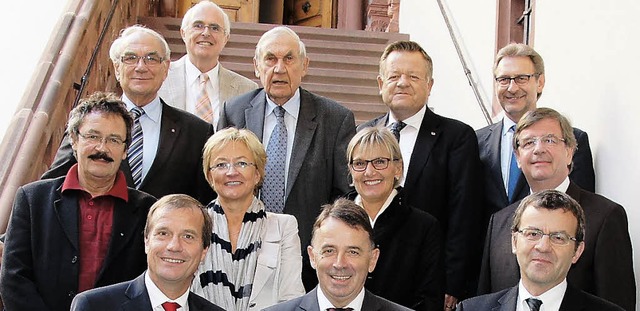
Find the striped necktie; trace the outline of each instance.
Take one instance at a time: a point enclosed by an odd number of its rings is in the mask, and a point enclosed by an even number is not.
[[[142,179],[143,146],[143,133],[139,118],[145,113],[143,109],[138,107],[136,107],[131,110],[131,113],[134,119],[133,131],[132,132],[132,140],[131,145],[128,151],[128,158],[130,166],[132,176],[134,183],[135,188],[139,189]]]
[[[525,300],[529,307],[531,311],[539,311],[542,304],[542,301],[538,299],[534,298],[527,298]]]

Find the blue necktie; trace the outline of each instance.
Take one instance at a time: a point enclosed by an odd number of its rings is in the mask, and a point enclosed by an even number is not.
[[[508,189],[507,191],[508,195],[509,203],[513,203],[515,196],[515,189],[519,178],[521,173],[521,171],[517,165],[516,157],[514,152],[512,149],[511,155],[509,171],[508,182]],[[514,125],[508,130],[513,133],[515,130],[515,125]]]
[[[390,131],[393,133],[399,143],[400,137],[400,132],[406,125],[407,124],[401,121],[398,121],[391,124],[391,126]]]
[[[287,146],[287,130],[284,121],[285,110],[281,106],[277,106],[273,109],[277,122],[269,140],[266,151],[267,155],[267,161],[265,169],[265,178],[261,193],[261,198],[265,205],[267,211],[271,212],[282,213],[284,208],[285,180],[285,165]]]
[[[138,107],[136,107],[131,110],[134,120],[132,135],[132,140],[131,145],[128,151],[128,158],[130,166],[132,176],[134,183],[135,188],[139,189],[142,179],[142,171],[143,149],[143,135],[142,128],[140,124],[139,118],[145,113],[144,110]]]

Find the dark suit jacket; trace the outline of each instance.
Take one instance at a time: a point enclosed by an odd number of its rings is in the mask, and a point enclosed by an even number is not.
[[[317,296],[317,288],[315,288],[303,296],[284,302],[275,305],[264,309],[266,311],[295,311],[299,310],[312,311],[320,311]],[[366,290],[363,303],[361,310],[366,311],[405,311],[412,310],[377,296]]]
[[[516,194],[512,202],[509,202],[504,185],[502,176],[500,155],[503,121],[501,121],[485,127],[476,132],[483,170],[484,196],[486,207],[484,222],[494,213],[514,202],[522,199],[529,194],[530,189],[523,174],[520,174],[516,187]],[[569,176],[577,184],[582,188],[591,192],[595,192],[595,176],[592,157],[587,133],[574,127],[574,134],[578,144],[578,148],[573,157],[573,169]]]
[[[577,263],[572,266],[568,273],[567,279],[569,283],[580,289],[617,304],[627,310],[635,310],[636,289],[632,258],[632,249],[630,237],[628,231],[628,221],[625,211],[622,206],[604,197],[581,189],[571,181],[566,193],[576,200],[582,207],[585,213],[586,223],[585,249]],[[494,214],[491,218],[487,234],[479,284],[479,294],[489,293],[515,286],[520,278],[518,264],[515,256],[511,251],[511,227],[516,209],[519,202],[517,202]]]
[[[152,165],[140,186],[139,190],[146,192],[158,198],[168,194],[174,194],[178,193],[190,195],[206,206],[216,195],[205,179],[202,168],[202,151],[205,143],[213,131],[212,125],[191,114],[168,105],[162,101],[161,128],[157,153]],[[65,176],[70,167],[77,162],[70,144],[70,139],[65,137],[49,170],[43,174],[42,179]],[[128,160],[123,160],[120,167],[125,174],[129,186],[134,187]]]
[[[148,292],[145,285],[145,278],[143,274],[132,280],[83,292],[75,297],[71,306],[71,311],[151,311],[152,306]],[[189,311],[223,311],[223,309],[213,304],[207,300],[191,292],[188,297]]]
[[[64,176],[56,179],[37,181],[18,188],[7,232],[1,270],[1,281],[0,292],[6,310],[68,310],[72,300],[78,289],[79,263],[79,228],[77,192],[73,191],[61,193]],[[146,269],[143,233],[148,209],[157,200],[148,194],[129,188],[129,203],[116,198],[111,239],[108,252],[97,278],[95,286],[103,286],[120,282],[134,278]]]
[[[465,300],[458,304],[456,311],[462,311],[466,310],[473,311],[515,311],[517,302],[518,286],[515,286],[496,293],[479,296]],[[592,295],[573,287],[569,283],[564,296],[559,311],[623,311],[623,309],[613,303]]]
[[[285,194],[286,198],[284,212],[297,217],[303,256],[303,280],[308,291],[317,283],[315,275],[309,264],[306,249],[310,242],[312,227],[322,205],[328,203],[350,191],[346,153],[347,144],[355,133],[355,120],[352,112],[334,101],[311,93],[300,87],[300,108],[292,152],[290,161]],[[262,88],[231,99],[224,106],[218,126],[218,130],[227,127],[246,128],[255,133],[262,140],[266,102],[266,95]]]
[[[446,281],[445,292],[458,298],[466,297],[470,283],[475,284],[481,251],[480,246],[484,230],[477,221],[482,211],[480,205],[482,190],[477,142],[473,129],[462,122],[437,115],[427,108],[415,145],[410,163],[405,160],[405,165],[409,165],[403,192],[407,204],[427,212],[437,218],[444,234]],[[363,124],[358,128],[387,124],[388,114]]]

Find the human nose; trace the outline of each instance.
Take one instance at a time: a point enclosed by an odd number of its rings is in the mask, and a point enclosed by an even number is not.
[[[182,249],[182,244],[179,235],[173,235],[173,236],[169,241],[167,245],[167,250],[176,252],[180,252]]]
[[[277,73],[285,73],[286,71],[286,67],[283,59],[278,59],[278,60],[274,67],[274,72]]]
[[[515,79],[509,79],[509,84],[507,86],[507,90],[511,92],[517,91],[519,88],[519,87],[515,81]]]
[[[341,269],[345,267],[346,263],[346,254],[343,252],[337,252],[339,253],[335,256],[335,260],[333,264],[334,268],[339,269]]]
[[[550,236],[545,234],[536,242],[535,247],[538,251],[544,252],[548,251],[551,247],[551,245]]]
[[[226,174],[229,175],[234,175],[239,172],[238,171],[237,167],[234,164],[230,163],[229,164],[226,169]]]
[[[405,74],[401,74],[399,77],[397,82],[396,85],[400,87],[404,87],[409,85],[409,79],[410,81],[409,75]]]
[[[365,171],[364,170],[365,175],[369,176],[373,174],[376,170],[373,165],[373,162],[366,162]]]

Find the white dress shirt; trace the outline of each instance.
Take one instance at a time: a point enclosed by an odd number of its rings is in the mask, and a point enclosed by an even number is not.
[[[365,291],[364,286],[357,296],[348,304],[341,308],[351,308],[355,311],[367,311],[362,309],[364,299]],[[317,293],[319,308],[320,311],[324,311],[330,308],[335,308],[337,307],[332,305],[332,304],[324,294],[320,286],[317,286]]]
[[[177,303],[181,306],[176,310],[181,311],[189,311],[188,299],[189,291],[189,287],[181,296],[174,300],[168,298],[156,285],[151,279],[147,270],[145,273],[145,285],[151,302],[152,310],[155,311],[165,311],[162,304],[168,301]]]
[[[500,157],[502,177],[505,190],[508,192],[508,184],[510,168],[510,164],[511,158],[513,154],[513,139],[514,133],[508,130],[516,123],[510,119],[504,116],[503,121],[503,125],[501,138],[500,151]]]
[[[516,311],[530,311],[530,308],[525,300],[532,297],[536,298],[542,301],[542,304],[539,311],[558,311],[562,302],[565,293],[567,288],[567,283],[566,279],[560,283],[539,296],[534,296],[529,293],[523,284],[521,279],[518,286],[518,296],[517,300]]]
[[[369,217],[372,228],[375,226],[375,223],[378,217],[379,216],[388,208],[395,197],[398,193],[399,192],[395,189],[394,188],[383,205],[374,218]],[[362,197],[358,194],[354,200],[354,203],[364,208],[364,206],[362,202]]]
[[[410,162],[420,128],[426,112],[427,106],[426,103],[416,114],[402,121],[407,125],[400,131],[400,139],[399,143],[404,164],[403,175],[405,178],[399,183],[403,186],[407,175]],[[397,121],[397,120],[392,111],[390,111],[387,124],[387,128],[390,128],[393,123]]]

